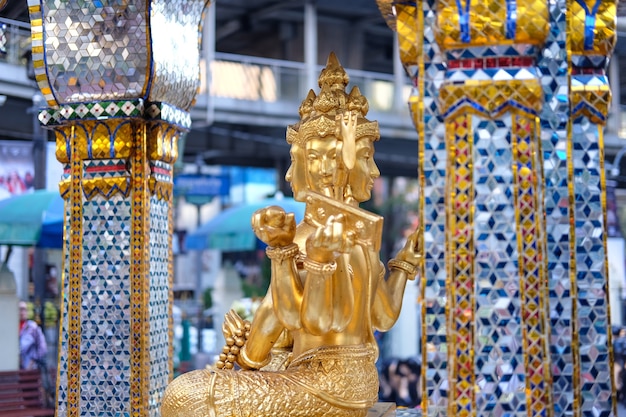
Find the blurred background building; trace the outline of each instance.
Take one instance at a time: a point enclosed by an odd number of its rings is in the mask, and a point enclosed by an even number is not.
[[[193,127],[182,142],[178,168],[179,178],[187,178],[189,182],[218,178],[227,189],[204,195],[187,195],[179,189],[176,225],[179,246],[175,279],[177,296],[191,300],[192,305],[206,298],[199,290],[214,287],[219,273],[230,276],[232,270],[222,268],[225,263],[241,275],[259,260],[252,254],[227,254],[210,250],[197,254],[185,250],[185,237],[225,207],[258,199],[279,191],[288,196],[292,193],[283,178],[290,161],[285,135],[286,126],[298,121],[298,108],[309,89],[316,88],[317,77],[330,52],[334,51],[349,74],[352,85],[357,85],[370,102],[370,120],[379,120],[382,138],[376,145],[376,159],[383,177],[377,186],[373,206],[384,214],[397,213],[402,208],[401,216],[389,216],[386,222],[389,240],[384,257],[393,251],[394,238],[401,238],[403,228],[414,227],[407,214],[414,199],[410,182],[417,174],[417,137],[406,103],[411,84],[400,63],[393,33],[386,25],[374,0],[320,0],[314,1],[272,0],[217,0],[208,10],[204,28],[202,85],[196,104],[192,110]],[[40,97],[30,70],[30,29],[26,1],[12,1],[0,15],[6,53],[0,53],[0,180],[0,199],[20,191],[21,184],[9,191],[8,184],[14,173],[22,178],[24,189],[43,188],[54,190],[62,174],[60,163],[55,161],[53,138],[40,128],[32,109],[40,105]],[[609,195],[609,253],[613,322],[621,326],[625,310],[622,305],[626,290],[624,267],[624,246],[620,224],[626,223],[626,147],[626,119],[621,102],[626,102],[626,79],[620,68],[626,68],[626,41],[626,5],[621,4],[618,15],[619,40],[610,66],[610,79],[614,94],[614,102],[604,138]],[[9,264],[17,279],[19,297],[28,298],[33,289],[29,287],[29,278],[36,263],[55,266],[61,271],[62,255],[60,250],[47,250],[44,262],[37,253],[27,248],[13,250]],[[417,323],[411,323],[416,313],[417,290],[411,287],[399,327],[405,336],[414,332],[413,343],[394,344],[398,357],[415,354]],[[0,254],[4,259],[8,249],[3,246]]]

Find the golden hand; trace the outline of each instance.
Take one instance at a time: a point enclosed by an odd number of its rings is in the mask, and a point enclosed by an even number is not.
[[[356,160],[356,138],[357,116],[357,111],[347,111],[336,116],[336,120],[338,121],[337,136],[342,139],[342,159],[345,166],[349,171],[354,167]]]
[[[420,238],[422,230],[420,226],[408,236],[407,240],[404,246],[398,253],[396,256],[396,259],[402,260],[410,263],[416,266],[418,266],[422,259],[420,243]]]
[[[307,257],[317,262],[325,263],[326,262],[331,262],[336,258],[338,253],[343,253],[347,252],[353,247],[355,238],[354,231],[345,231],[345,220],[343,214],[329,216],[325,224],[317,228],[315,232],[308,237],[306,243],[307,253]]]
[[[409,235],[403,248],[398,253],[395,258],[389,261],[389,267],[396,268],[405,271],[408,275],[407,279],[414,279],[420,265],[422,261],[422,257],[420,243],[421,231],[421,226]]]
[[[254,233],[259,239],[271,247],[282,247],[292,244],[295,236],[296,228],[295,218],[293,213],[286,213],[280,206],[270,206],[263,209],[257,210],[253,215],[251,220]]]

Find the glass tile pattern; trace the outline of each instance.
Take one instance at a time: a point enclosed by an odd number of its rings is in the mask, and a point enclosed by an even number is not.
[[[59,104],[64,103],[103,100],[117,100],[144,96],[148,85],[150,65],[150,55],[145,52],[150,50],[148,24],[149,1],[141,0],[131,2],[105,1],[92,2],[55,0],[42,0],[43,28],[45,55],[45,70],[56,99]]]
[[[185,110],[189,109],[193,103],[199,88],[199,76],[200,72],[199,59],[199,30],[207,0],[152,0],[151,5],[151,26],[156,29],[151,31],[153,64],[153,78],[148,100],[154,102],[166,102]]]
[[[108,199],[97,198],[83,201],[83,228],[84,232],[82,293],[80,323],[81,332],[80,347],[80,402],[78,406],[83,416],[106,416],[115,417],[129,412],[130,384],[130,348],[127,336],[130,330],[130,304],[129,279],[130,257],[129,247],[130,205],[121,195]],[[58,417],[68,416],[67,391],[67,355],[60,355]],[[67,350],[67,337],[68,319],[67,298],[63,297],[61,342],[62,352]],[[64,279],[64,295],[69,291],[69,281]],[[66,251],[66,269],[69,264],[69,251]],[[69,221],[66,229],[69,233]]]
[[[121,197],[114,197],[109,200],[98,197],[84,201],[83,250],[83,274],[81,320],[81,399],[80,408],[82,416],[107,416],[114,417],[129,410],[130,388],[130,341],[127,336],[130,331],[130,290],[129,279],[131,259],[130,250],[130,203]]]
[[[547,264],[548,301],[549,349],[553,390],[553,417],[560,417],[572,415],[574,407],[573,363],[572,336],[573,301],[570,275],[572,267],[570,259],[570,216],[568,178],[568,140],[567,131],[569,106],[567,73],[568,69],[566,41],[566,0],[560,0],[550,4],[550,31],[542,53],[537,63],[542,75],[541,80],[545,98],[545,104],[540,115],[541,133],[542,162],[545,192],[544,205],[546,216],[545,249]]]
[[[428,416],[447,416],[449,387],[448,376],[448,346],[447,334],[449,330],[446,310],[447,304],[446,229],[446,171],[448,155],[445,139],[445,130],[438,108],[438,93],[445,74],[444,56],[435,40],[433,29],[435,18],[435,0],[423,1],[424,30],[423,57],[424,61],[423,90],[423,123],[424,129],[422,166],[420,167],[424,175],[424,184],[422,192],[424,196],[423,212],[425,258],[423,299],[425,304],[424,320],[427,327],[423,327],[427,348],[426,389]]]
[[[378,0],[378,5],[389,26],[398,32],[398,45],[405,68],[416,84],[409,103],[420,141],[421,220],[424,226],[423,322],[425,353],[423,411],[428,415],[560,415],[609,416],[613,413],[610,361],[603,193],[602,129],[611,99],[605,69],[615,41],[615,3],[578,0],[548,2],[532,1],[487,3],[464,1],[417,2]],[[458,246],[472,240],[474,282],[470,280],[458,262],[463,255]],[[466,218],[465,197],[470,196],[475,218]],[[463,161],[471,148],[472,174]],[[470,193],[459,185],[467,180],[476,190]],[[459,317],[471,305],[472,321]],[[440,246],[435,233],[440,230],[446,241]],[[447,172],[436,168],[442,161],[448,161]],[[435,40],[446,49],[441,54]],[[460,140],[472,131],[468,142]],[[572,90],[568,90],[570,70]]]
[[[164,102],[186,112],[192,106],[199,88],[200,69],[199,42],[203,12],[208,0],[142,0],[133,2],[110,0],[93,2],[57,0],[28,0],[32,24],[31,30],[33,38],[33,60],[38,83],[50,107],[71,103],[89,103],[99,101],[114,101],[128,99],[142,99],[153,102]]]
[[[0,55],[4,55],[8,52],[6,47],[7,43],[7,36],[6,31],[7,27],[5,23],[0,23]]]
[[[149,416],[154,417],[160,417],[160,409],[161,399],[170,378],[170,361],[169,352],[170,348],[169,319],[169,266],[170,262],[169,235],[169,200],[162,200],[153,195],[150,199],[150,237],[149,241],[150,253],[150,277],[148,310],[150,325],[150,340],[149,344],[150,358]]]

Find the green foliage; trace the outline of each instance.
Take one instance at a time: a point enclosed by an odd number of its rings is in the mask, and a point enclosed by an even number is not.
[[[59,312],[57,307],[54,303],[50,301],[46,301],[44,305],[44,319],[47,326],[52,325],[56,325],[58,321],[59,317]]]
[[[57,307],[54,302],[50,301],[45,301],[43,309],[43,315],[46,328],[47,327],[55,327],[58,325],[59,315],[59,311]],[[40,311],[33,302],[26,302],[28,312],[27,317],[29,320],[33,320],[40,324],[40,316],[38,312]]]
[[[260,275],[261,273],[261,278],[260,283],[254,283],[244,279],[241,284],[243,296],[252,299],[264,297],[269,287],[270,282],[271,278],[271,261],[267,257],[263,257],[260,268],[261,268]]]
[[[212,293],[213,288],[208,288],[204,291],[203,295],[203,299],[204,309],[212,308],[213,304]]]
[[[415,227],[411,219],[417,216],[419,205],[419,201],[416,197],[417,180],[410,180],[404,188],[403,192],[391,192],[392,195],[385,198],[382,204],[375,205],[372,200],[361,206],[365,209],[380,215],[385,218],[383,231],[381,253],[380,251],[381,259],[386,260],[391,259],[396,253],[399,248],[397,247],[399,242],[403,242],[407,229]]]

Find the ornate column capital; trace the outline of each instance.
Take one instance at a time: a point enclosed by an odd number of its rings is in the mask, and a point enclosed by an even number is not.
[[[65,105],[78,103],[129,100],[142,100],[148,102],[163,102],[187,111],[193,103],[199,86],[199,55],[198,40],[207,0],[141,0],[130,3],[126,2],[103,1],[91,4],[80,2],[62,2],[55,0],[28,0],[32,31],[34,67],[37,81],[49,106],[55,108]]]

